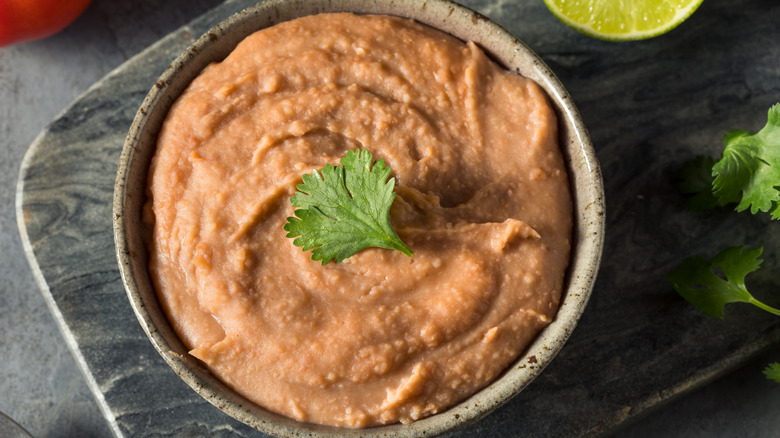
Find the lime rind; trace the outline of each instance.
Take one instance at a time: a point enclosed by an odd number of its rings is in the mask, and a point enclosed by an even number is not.
[[[620,0],[567,0],[544,0],[549,10],[562,22],[567,26],[581,33],[594,38],[609,41],[633,41],[647,39],[665,34],[678,26],[693,14],[701,4],[703,0],[691,0],[683,5],[673,5],[682,1],[673,2],[661,0],[653,0],[642,2],[633,2],[630,6]],[[632,6],[638,10],[630,10]],[[586,10],[581,5],[586,5]]]

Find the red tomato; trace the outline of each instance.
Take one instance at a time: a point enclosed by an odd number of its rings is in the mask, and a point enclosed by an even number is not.
[[[86,8],[92,0],[0,0],[0,47],[21,42],[44,38],[60,31],[75,20]]]

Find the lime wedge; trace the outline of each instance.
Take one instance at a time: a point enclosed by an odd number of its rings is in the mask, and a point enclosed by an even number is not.
[[[691,15],[701,4],[702,0],[544,0],[551,12],[566,25],[582,33],[595,38],[612,41],[625,41],[645,39],[664,34],[677,26]]]

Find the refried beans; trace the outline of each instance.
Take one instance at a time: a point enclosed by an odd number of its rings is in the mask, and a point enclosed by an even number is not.
[[[558,138],[556,116],[543,90],[531,80],[503,70],[477,47],[409,20],[384,16],[321,14],[282,23],[250,35],[223,61],[208,66],[174,103],[162,128],[150,171],[144,221],[151,230],[149,269],[168,319],[190,352],[231,388],[262,407],[304,422],[359,428],[398,422],[407,423],[442,411],[486,386],[520,355],[557,313],[569,257],[573,207]],[[364,147],[391,166],[397,194],[390,215],[392,225],[415,255],[377,248],[366,249],[342,262],[322,265],[288,239],[282,225],[294,213],[290,201],[303,174],[337,163],[347,151]]]

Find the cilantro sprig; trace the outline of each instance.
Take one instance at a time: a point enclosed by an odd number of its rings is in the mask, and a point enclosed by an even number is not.
[[[729,303],[741,302],[751,304],[773,314],[780,316],[780,310],[773,308],[754,298],[745,286],[745,278],[748,274],[758,270],[763,260],[759,258],[764,248],[750,249],[736,246],[725,249],[709,260],[701,256],[695,256],[686,259],[672,271],[668,274],[667,279],[681,296],[704,313],[717,318],[724,318],[724,306]]]
[[[324,265],[332,260],[338,263],[368,247],[378,247],[398,250],[410,257],[414,253],[397,235],[389,220],[389,210],[395,198],[394,188],[395,179],[389,177],[391,170],[381,159],[373,163],[373,155],[365,150],[348,151],[337,167],[329,164],[320,171],[314,170],[312,174],[303,174],[303,184],[299,184],[291,202],[296,209],[293,217],[288,217],[283,229],[289,233],[285,236],[296,239],[292,242],[306,251],[312,249],[312,260],[319,260]]]
[[[763,370],[763,374],[769,379],[774,381],[780,384],[780,363],[771,363]]]
[[[752,214],[769,211],[772,219],[780,219],[780,102],[769,109],[766,125],[755,134],[742,130],[730,130],[723,138],[724,149],[721,159],[716,162],[708,157],[699,157],[684,164],[681,169],[678,189],[684,194],[689,195],[688,205],[692,210],[699,211],[735,203],[738,213],[749,209]],[[666,278],[681,296],[704,313],[717,318],[723,318],[725,304],[738,302],[747,303],[780,317],[780,311],[754,298],[745,285],[745,277],[750,273],[758,270],[762,262],[759,258],[764,248],[748,249],[741,247],[730,247],[708,260],[700,256],[684,259]],[[765,368],[764,373],[768,379],[780,383],[780,363],[772,363]]]
[[[730,130],[723,138],[724,151],[720,160],[716,162],[710,158],[700,157],[684,165],[681,170],[681,180],[678,186],[681,192],[692,196],[689,200],[689,206],[696,211],[736,203],[736,210],[740,212],[749,209],[753,215],[759,212],[770,212],[772,219],[780,219],[780,102],[769,109],[766,125],[756,133],[743,130]],[[708,175],[708,165],[711,169]]]
[[[723,140],[725,147],[722,159],[713,166],[713,192],[721,204],[737,202],[736,211],[743,211],[749,208],[752,214],[759,212],[771,212],[773,219],[780,219],[780,192],[779,188],[780,184],[780,102],[769,109],[767,123],[764,128],[754,134],[741,130],[734,130],[727,133]]]
[[[686,259],[672,271],[668,274],[667,278],[679,295],[708,316],[724,319],[724,308],[726,304],[739,302],[750,304],[772,314],[780,316],[780,310],[770,306],[756,299],[748,290],[745,284],[745,278],[748,274],[757,271],[763,261],[757,257],[761,255],[763,248],[752,249],[736,246],[725,249],[709,260],[697,255]],[[763,374],[770,380],[780,383],[780,363],[771,363],[763,370]]]

